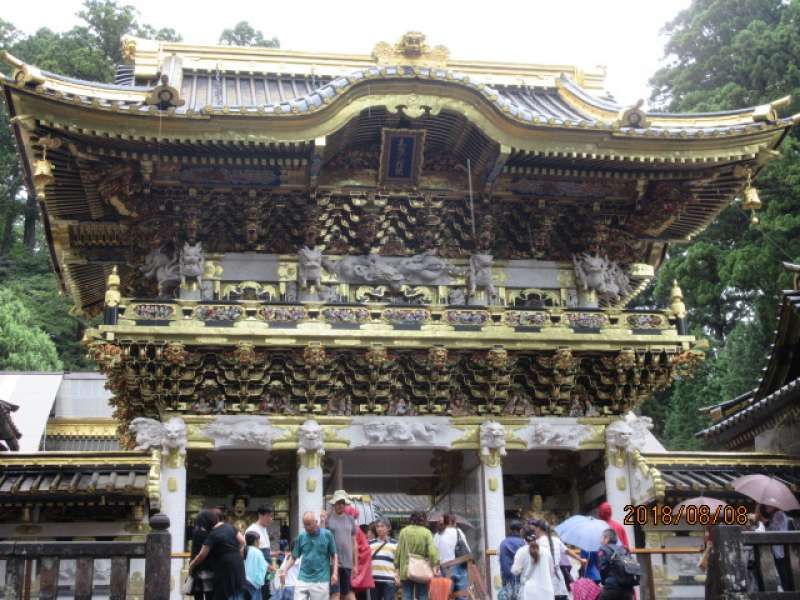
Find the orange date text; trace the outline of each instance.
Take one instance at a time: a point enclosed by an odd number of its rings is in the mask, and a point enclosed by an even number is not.
[[[624,506],[625,514],[623,521],[625,525],[636,525],[665,526],[682,524],[707,526],[718,525],[746,525],[748,521],[748,507],[743,505],[721,505],[714,508],[704,505],[681,504],[674,508],[666,505],[628,505]]]

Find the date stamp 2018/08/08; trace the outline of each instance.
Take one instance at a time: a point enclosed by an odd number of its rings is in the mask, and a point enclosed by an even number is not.
[[[704,505],[681,504],[674,508],[664,505],[628,505],[624,506],[625,514],[623,521],[625,525],[636,525],[665,526],[682,524],[689,525],[746,525],[748,521],[748,507],[743,505],[720,505],[714,508]]]

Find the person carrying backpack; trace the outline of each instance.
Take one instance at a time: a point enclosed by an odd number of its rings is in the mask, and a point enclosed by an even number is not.
[[[598,566],[601,576],[602,590],[598,600],[634,600],[634,589],[639,583],[641,572],[639,562],[619,542],[615,530],[610,528],[603,532],[601,546],[598,552]]]

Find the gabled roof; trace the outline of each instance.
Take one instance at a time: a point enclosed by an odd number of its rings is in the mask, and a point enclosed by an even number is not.
[[[718,443],[736,447],[743,445],[760,433],[772,427],[790,416],[800,414],[800,327],[800,290],[788,290],[783,292],[783,299],[779,312],[778,326],[768,362],[761,380],[757,388],[729,401],[701,409],[715,419],[715,423],[694,435]]]
[[[663,480],[665,495],[673,498],[711,495],[743,498],[733,488],[731,483],[735,478],[752,473],[762,473],[776,478],[784,482],[795,492],[800,492],[800,459],[784,455],[756,452],[670,452],[662,453],[642,454],[647,465],[657,470]]]
[[[160,460],[157,453],[117,451],[113,452],[46,452],[5,455],[0,454],[0,502],[6,505],[25,504],[41,502],[57,503],[94,501],[101,503],[138,503],[148,497],[155,508],[160,500],[159,482],[160,472]]]

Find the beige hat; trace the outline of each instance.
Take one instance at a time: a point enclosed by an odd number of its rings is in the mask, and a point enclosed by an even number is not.
[[[333,495],[331,500],[331,504],[335,504],[338,502],[343,500],[347,504],[352,504],[352,503],[346,491],[342,490],[336,490]]]

